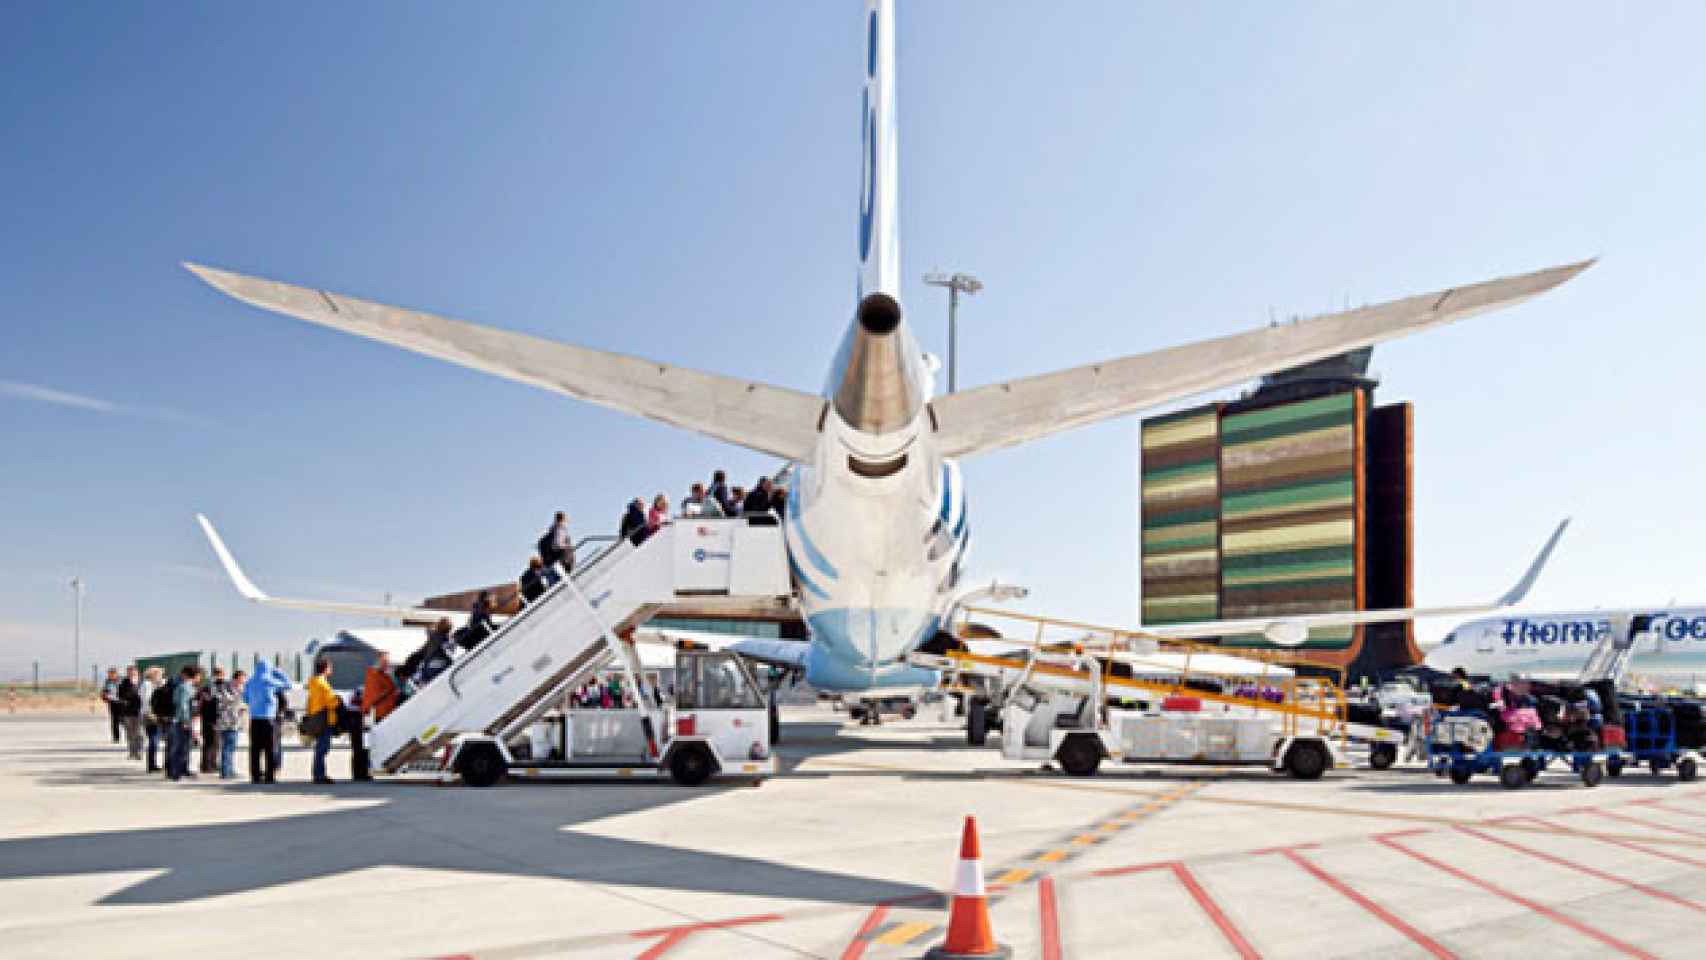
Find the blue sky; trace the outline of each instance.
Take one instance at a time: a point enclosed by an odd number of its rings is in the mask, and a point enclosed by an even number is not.
[[[580,533],[606,532],[630,495],[680,491],[718,465],[746,480],[772,463],[719,443],[256,311],[217,295],[176,266],[188,259],[706,369],[815,390],[853,303],[861,20],[855,4],[36,4],[0,6],[0,323],[0,678],[70,668],[71,575],[88,580],[85,661],[177,648],[292,650],[338,622],[247,607],[223,583],[191,515],[209,512],[260,584],[276,592],[344,599],[409,598],[513,577],[552,509],[568,508]],[[988,288],[962,309],[961,380],[970,385],[1159,347],[1309,313],[1600,255],[1602,264],[1549,298],[1376,351],[1382,399],[1416,402],[1418,600],[1469,600],[1503,590],[1560,515],[1577,519],[1534,604],[1577,607],[1701,598],[1697,369],[1703,344],[1705,8],[1694,5],[1142,5],[1114,2],[1063,6],[902,3],[899,43],[902,256],[909,313],[928,347],[942,349],[945,304],[917,278],[933,266],[977,272]],[[1031,584],[1030,610],[1129,624],[1136,608],[1135,422],[1128,418],[968,462],[975,528],[974,567]]]

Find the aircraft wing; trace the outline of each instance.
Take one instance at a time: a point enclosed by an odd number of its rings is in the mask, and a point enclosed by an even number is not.
[[[646,624],[635,629],[633,638],[642,644],[673,644],[684,641],[712,650],[730,650],[744,657],[769,666],[801,670],[805,669],[810,643],[802,640],[790,640],[701,631],[683,630]]]
[[[1295,646],[1305,641],[1311,628],[1339,627],[1403,621],[1436,617],[1458,617],[1477,616],[1514,606],[1524,599],[1543,569],[1570,522],[1568,517],[1559,524],[1518,582],[1494,601],[1465,605],[1369,610],[1263,618],[1249,618],[1174,625],[1144,627],[1142,633],[1152,637],[1170,639],[1202,639],[1251,634],[1260,634],[1273,643],[1284,646]]]
[[[1567,281],[1596,262],[1591,260],[1474,284],[1051,373],[957,392],[930,402],[943,455],[964,456],[1017,444],[1247,380],[1525,301]]]
[[[677,426],[789,460],[804,460],[814,443],[825,402],[820,396],[755,382],[726,377],[380,304],[346,296],[187,263],[183,266],[218,290],[255,306],[600,405]]]
[[[249,601],[262,605],[302,611],[338,613],[354,616],[417,620],[447,618],[456,626],[464,625],[468,619],[465,612],[436,610],[428,608],[272,597],[258,588],[244,573],[210,521],[204,515],[196,514],[197,519],[227,575],[238,593]]]

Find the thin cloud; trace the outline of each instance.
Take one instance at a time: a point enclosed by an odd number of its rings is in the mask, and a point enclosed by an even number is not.
[[[120,404],[92,396],[35,384],[0,379],[0,395],[46,403],[66,408],[107,415],[126,416],[192,426],[211,425],[206,419],[168,408]]]

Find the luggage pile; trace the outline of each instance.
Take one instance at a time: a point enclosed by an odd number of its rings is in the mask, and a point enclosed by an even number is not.
[[[1436,708],[1444,711],[1436,722],[1429,744],[1430,765],[1437,776],[1450,776],[1455,783],[1465,784],[1477,773],[1495,774],[1509,790],[1526,785],[1554,762],[1565,764],[1589,787],[1596,786],[1608,770],[1607,746],[1627,740],[1614,687],[1608,680],[1586,685],[1514,681],[1494,686],[1445,685],[1434,689]]]
[[[1693,701],[1646,701],[1630,699],[1619,705],[1626,722],[1626,738],[1619,744],[1606,743],[1615,751],[1607,758],[1607,772],[1613,776],[1620,776],[1626,766],[1645,764],[1653,775],[1661,775],[1668,769],[1674,769],[1679,780],[1692,781],[1697,777],[1701,761],[1700,752],[1706,745],[1706,722],[1701,704]]]

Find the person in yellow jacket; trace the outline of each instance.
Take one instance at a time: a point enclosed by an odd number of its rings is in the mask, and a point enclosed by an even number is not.
[[[314,662],[314,674],[307,686],[308,699],[305,711],[304,723],[313,723],[316,716],[323,716],[324,722],[315,739],[312,768],[313,781],[318,784],[330,784],[334,781],[327,775],[325,761],[338,726],[339,711],[341,702],[329,683],[331,664],[329,660],[321,658]]]

